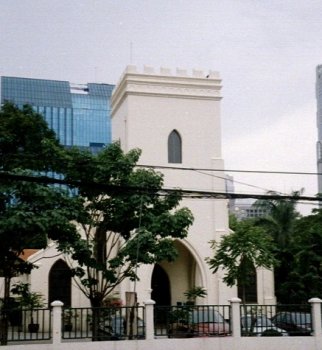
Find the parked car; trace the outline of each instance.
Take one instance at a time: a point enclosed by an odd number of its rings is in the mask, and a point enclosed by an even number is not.
[[[311,315],[310,313],[300,312],[278,312],[271,320],[276,326],[285,330],[292,336],[297,336],[295,335],[303,336],[307,336],[311,335],[312,330]]]
[[[227,336],[230,332],[230,325],[219,312],[212,307],[201,307],[199,306],[194,309],[189,309],[186,311],[183,309],[174,310],[172,315],[176,315],[177,319],[173,319],[169,329],[169,337],[194,337],[217,336]]]
[[[227,336],[230,332],[230,326],[221,314],[216,310],[210,307],[205,308],[192,311],[190,322],[191,322],[191,327],[193,331],[194,336]]]
[[[241,326],[242,334],[246,335],[257,336],[289,336],[288,332],[283,329],[277,327],[266,315],[262,315],[255,317],[251,315],[248,315],[241,317]]]
[[[100,340],[122,340],[130,338],[127,332],[127,326],[125,317],[118,315],[112,315],[107,318],[103,321],[99,323],[98,331],[98,335]],[[132,335],[133,339],[144,339],[145,335],[145,327],[144,322],[141,318],[137,318],[137,322],[133,322],[133,331]]]

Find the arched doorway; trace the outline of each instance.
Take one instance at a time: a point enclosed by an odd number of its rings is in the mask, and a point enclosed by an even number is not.
[[[169,306],[171,303],[170,285],[169,278],[167,274],[163,268],[158,264],[156,264],[153,270],[151,284],[152,294],[151,292],[151,297],[156,303],[156,305],[165,306]]]
[[[166,308],[162,308],[162,306],[171,306],[171,298],[170,285],[169,278],[166,272],[160,265],[156,264],[153,270],[151,282],[151,287],[152,291],[151,296],[152,300],[154,300],[157,306],[161,306],[161,308],[155,308],[155,319],[156,323],[161,324],[165,323],[167,318],[167,312]]]
[[[62,301],[66,307],[71,307],[71,273],[70,269],[66,263],[62,260],[58,260],[52,267],[49,273],[49,305],[56,300]]]
[[[178,305],[184,303],[186,300],[184,293],[189,289],[197,285],[204,286],[204,280],[202,279],[201,272],[196,260],[187,246],[178,240],[173,243],[177,250],[178,254],[177,258],[173,262],[163,261],[155,265],[151,275],[150,285],[152,290],[151,297],[156,303],[157,306],[172,305]]]

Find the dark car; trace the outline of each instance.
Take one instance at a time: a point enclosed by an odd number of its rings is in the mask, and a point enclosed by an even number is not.
[[[288,312],[280,312],[275,315],[271,320],[276,326],[285,330],[289,333],[290,336],[310,336],[312,331],[311,313],[302,312]]]
[[[187,311],[185,315],[180,315],[176,321],[171,323],[169,331],[169,337],[195,337],[226,336],[230,334],[230,326],[221,314],[216,310],[212,307],[198,307],[194,310]],[[179,310],[176,310],[178,314]]]
[[[203,310],[194,310],[191,314],[190,324],[193,331],[194,336],[227,336],[230,332],[230,327],[222,315],[216,310],[207,307]]]
[[[125,317],[119,315],[115,316],[111,316],[107,318],[99,324],[98,331],[98,336],[100,340],[123,340],[131,338],[132,339],[144,339],[145,335],[145,327],[144,323],[142,319],[138,318],[136,322],[133,322],[132,329],[130,329],[127,325]]]

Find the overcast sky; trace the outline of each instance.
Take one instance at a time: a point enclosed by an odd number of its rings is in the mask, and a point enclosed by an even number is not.
[[[67,80],[75,83],[100,82],[115,84],[127,65],[134,64],[141,68],[145,65],[171,68],[174,72],[177,67],[189,69],[218,70],[223,80],[222,121],[223,153],[226,169],[301,172],[316,172],[316,120],[315,75],[316,66],[322,63],[322,0],[114,0],[0,0],[0,75]],[[234,173],[236,192],[264,193],[266,189],[287,193],[305,187],[305,195],[315,195],[317,191],[317,176],[269,175]],[[242,185],[237,182],[247,183],[253,187]]]

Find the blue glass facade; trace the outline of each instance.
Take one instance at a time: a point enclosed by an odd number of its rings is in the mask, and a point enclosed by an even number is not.
[[[89,148],[92,152],[96,153],[105,145],[111,143],[110,102],[110,98],[114,85],[89,83],[85,85],[72,86],[68,81],[60,81],[11,77],[1,77],[1,102],[10,101],[21,107],[25,104],[30,104],[39,113],[43,115],[48,124],[56,133],[61,143],[67,146],[77,146]]]

